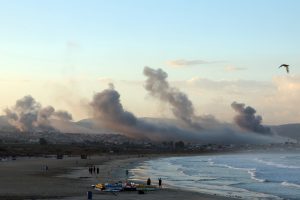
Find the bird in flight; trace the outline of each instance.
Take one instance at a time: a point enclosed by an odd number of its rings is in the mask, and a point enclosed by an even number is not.
[[[279,68],[284,67],[286,68],[287,73],[289,73],[289,65],[285,64],[281,64],[283,65],[279,66]]]

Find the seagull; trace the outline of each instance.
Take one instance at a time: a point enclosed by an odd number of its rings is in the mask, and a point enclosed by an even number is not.
[[[285,64],[281,64],[283,65],[279,66],[279,69],[281,67],[285,67],[288,74],[289,72],[289,65]]]

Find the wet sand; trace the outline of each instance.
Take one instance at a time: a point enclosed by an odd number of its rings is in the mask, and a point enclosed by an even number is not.
[[[232,199],[218,196],[202,194],[194,192],[185,191],[170,189],[165,189],[139,194],[136,192],[121,192],[116,195],[109,193],[105,193],[92,190],[91,185],[100,182],[114,182],[126,180],[126,169],[130,169],[137,163],[152,157],[125,156],[119,156],[105,155],[103,156],[93,156],[87,159],[80,159],[80,157],[64,157],[64,159],[48,158],[16,158],[18,160],[0,161],[0,199],[10,199],[14,200],[25,199],[64,199],[68,200],[75,199],[87,199],[87,191],[93,191],[93,199],[122,199],[126,200],[133,199],[155,200],[160,199],[168,200],[175,199],[189,199],[193,200],[200,199]],[[96,173],[90,174],[88,168],[94,165],[99,168],[99,174]],[[44,170],[47,164],[48,170]]]

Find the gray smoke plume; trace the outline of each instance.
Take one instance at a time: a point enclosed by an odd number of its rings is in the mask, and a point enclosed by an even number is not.
[[[66,115],[72,116],[65,111],[60,111],[56,112],[55,110],[52,106],[48,106],[43,108],[40,103],[36,102],[34,98],[29,95],[27,96],[26,96],[21,99],[17,100],[15,106],[10,109],[8,108],[4,110],[8,119],[9,123],[15,127],[22,132],[27,132],[27,131],[31,132],[37,130],[35,129],[50,130],[54,130],[54,129],[51,125],[49,119],[53,117],[54,116],[61,116],[63,112],[65,116]]]
[[[34,100],[31,96],[26,96],[21,99],[17,100],[15,105],[13,109],[5,109],[5,112],[8,118],[10,123],[18,129],[23,132],[24,131],[31,131],[35,125],[35,123],[37,120],[38,112],[41,108],[41,105]]]
[[[147,78],[145,88],[151,95],[165,102],[169,103],[172,107],[172,111],[175,117],[180,120],[184,122],[190,126],[196,129],[202,129],[199,123],[195,122],[195,117],[194,110],[192,102],[189,99],[187,95],[181,92],[176,88],[170,87],[167,81],[168,74],[161,69],[156,70],[149,67],[144,67],[144,74]]]
[[[271,129],[268,127],[266,127],[261,124],[262,120],[262,117],[259,115],[255,115],[256,111],[255,109],[249,106],[245,107],[245,104],[241,103],[233,102],[231,105],[232,108],[238,113],[234,118],[235,123],[240,127],[246,130],[252,131],[257,133],[266,134],[272,134]]]
[[[70,121],[73,119],[72,114],[69,113],[69,112],[61,110],[57,110],[59,111],[55,111],[53,114],[53,117],[61,120]]]
[[[107,89],[99,93],[95,94],[93,100],[90,104],[95,112],[94,113],[95,118],[103,120],[107,122],[116,123],[118,123],[122,125],[135,126],[137,122],[136,118],[132,113],[125,111],[121,103],[120,102],[120,97],[119,93],[115,90],[114,91],[114,87],[110,84],[110,85],[109,89]]]
[[[51,127],[49,119],[54,112],[55,110],[52,106],[48,106],[44,108],[40,108],[40,109],[37,114],[37,120],[38,121],[34,122],[36,126],[45,128],[46,130],[47,128],[51,129]]]
[[[111,84],[108,89],[106,89],[101,92],[94,94],[93,99],[90,104],[94,115],[94,119],[99,123],[110,129],[134,138],[147,138],[156,141],[176,141],[181,140],[189,142],[194,142],[206,144],[208,143],[227,144],[252,144],[267,143],[274,140],[268,136],[260,135],[256,135],[246,132],[242,134],[232,129],[230,125],[221,124],[209,130],[201,130],[201,132],[197,131],[194,129],[186,129],[179,127],[180,123],[169,123],[161,119],[156,122],[150,120],[137,118],[134,114],[125,110],[122,105],[120,99],[120,95]],[[209,117],[205,117],[210,121],[211,121]]]
[[[173,139],[192,139],[197,137],[197,135],[187,130],[180,129],[180,128],[171,125],[161,124],[153,124],[141,119],[139,119],[132,113],[125,110],[124,109],[120,101],[120,95],[111,84],[108,89],[106,89],[101,92],[95,94],[91,103],[90,104],[93,110],[94,118],[103,124],[107,128],[109,128],[115,131],[118,131],[132,137],[148,138],[154,140],[160,140],[164,138]]]

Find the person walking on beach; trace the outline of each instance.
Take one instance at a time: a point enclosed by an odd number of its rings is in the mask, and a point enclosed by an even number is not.
[[[159,183],[159,188],[162,188],[162,179],[160,178],[158,179]]]
[[[147,185],[151,185],[151,179],[149,177],[147,180]]]
[[[129,172],[127,168],[126,171],[126,179],[128,179]]]

